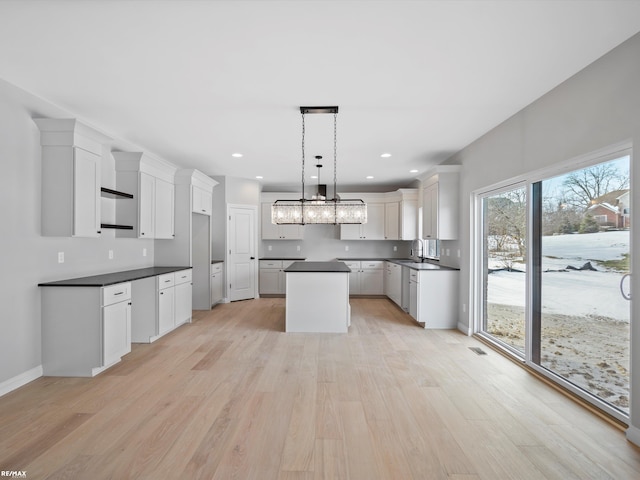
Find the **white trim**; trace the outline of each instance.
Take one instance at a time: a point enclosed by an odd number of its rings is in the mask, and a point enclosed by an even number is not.
[[[640,429],[636,427],[632,426],[629,426],[626,431],[626,436],[627,440],[634,444],[638,446],[640,446]]]
[[[468,336],[471,336],[473,332],[470,326],[462,323],[458,321],[457,325],[457,329],[463,333]]]
[[[43,376],[43,369],[42,364],[36,367],[20,374],[1,383],[0,384],[0,397],[12,391],[17,389],[26,384],[38,378]]]

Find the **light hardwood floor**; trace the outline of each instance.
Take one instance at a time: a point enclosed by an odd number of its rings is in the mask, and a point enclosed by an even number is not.
[[[623,432],[584,409],[479,342],[456,331],[428,331],[420,328],[403,312],[387,299],[352,299],[352,325],[348,334],[284,334],[284,299],[270,298],[216,306],[211,312],[196,312],[194,321],[150,345],[136,345],[119,365],[92,379],[43,377],[0,398],[0,470],[25,470],[29,479],[260,479],[312,480],[337,478],[362,480],[449,479],[640,479],[640,450],[626,441]],[[470,347],[482,347],[489,355],[477,356]]]

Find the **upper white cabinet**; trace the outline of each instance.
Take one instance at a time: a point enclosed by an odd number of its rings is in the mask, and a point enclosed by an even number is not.
[[[261,208],[261,238],[264,240],[285,240],[283,239],[295,240],[304,238],[304,225],[281,225],[273,224],[271,220],[271,207],[272,203],[262,203]]]
[[[116,182],[118,189],[133,194],[133,199],[127,199],[119,200],[116,204],[116,214],[117,224],[133,225],[133,230],[117,230],[117,236],[163,239],[173,239],[175,232],[175,195],[174,176],[176,168],[166,163],[148,156],[141,152],[112,152],[116,163]]]
[[[192,212],[210,216],[211,216],[212,212],[212,195],[211,191],[194,185],[192,188]]]
[[[459,202],[458,198],[459,186],[459,166],[441,166],[436,168],[435,173],[423,180],[423,225],[422,238],[429,239],[452,240],[457,239],[458,235]]]
[[[400,189],[399,191],[401,198],[399,205],[399,214],[400,224],[399,226],[400,240],[413,240],[418,238],[418,189]]]
[[[388,240],[396,240],[400,239],[400,202],[393,201],[385,203],[384,239]]]
[[[345,224],[340,226],[340,239],[345,240],[385,240],[385,203],[371,203],[367,202],[367,223],[361,224]]]
[[[42,206],[41,227],[43,236],[95,237],[101,234],[100,219],[100,189],[102,148],[112,140],[74,119],[56,119],[38,118],[34,120],[40,130],[42,153]]]

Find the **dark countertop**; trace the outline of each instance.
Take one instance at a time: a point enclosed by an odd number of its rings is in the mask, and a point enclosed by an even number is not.
[[[262,257],[258,259],[261,260],[277,260],[296,261],[305,261],[307,257]]]
[[[211,260],[211,264],[220,263],[224,263],[224,260],[213,259],[215,260]]]
[[[434,271],[440,270],[459,271],[459,269],[457,268],[440,265],[437,263],[432,263],[428,261],[422,262],[416,262],[411,259],[403,258],[339,258],[336,260],[345,262],[350,261],[387,261],[416,270],[423,271],[427,270]]]
[[[102,287],[141,279],[164,274],[193,268],[187,266],[175,267],[151,267],[133,270],[123,271],[105,274],[83,277],[51,282],[41,283],[37,286],[46,287]]]
[[[312,262],[314,261],[306,262],[300,261],[294,263],[283,271],[287,273],[310,272],[327,272],[350,273],[351,269],[342,262],[338,261],[334,262]]]

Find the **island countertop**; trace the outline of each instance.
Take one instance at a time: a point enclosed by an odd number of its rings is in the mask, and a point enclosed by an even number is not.
[[[317,261],[304,262],[295,262],[284,270],[286,273],[309,272],[317,272],[350,273],[351,269],[343,262],[338,261],[328,262],[315,262]]]
[[[151,267],[139,269],[123,271],[91,276],[75,278],[51,282],[39,283],[38,286],[43,287],[102,287],[141,279],[149,277],[156,276],[183,270],[191,269],[193,267],[185,266],[177,266],[173,267]]]

